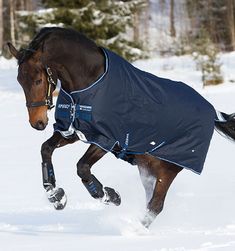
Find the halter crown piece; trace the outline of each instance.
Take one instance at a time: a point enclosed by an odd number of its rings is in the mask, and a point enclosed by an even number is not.
[[[27,101],[26,106],[29,108],[36,107],[47,106],[50,111],[54,106],[53,103],[52,91],[52,87],[56,88],[57,83],[53,80],[52,76],[52,72],[50,67],[46,66],[46,71],[48,76],[47,79],[48,84],[48,88],[45,100],[43,101],[34,102],[28,103]]]

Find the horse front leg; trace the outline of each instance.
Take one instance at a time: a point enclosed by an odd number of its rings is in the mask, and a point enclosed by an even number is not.
[[[81,178],[83,183],[85,187],[93,198],[98,199],[105,203],[106,204],[113,204],[117,206],[120,205],[121,201],[120,195],[112,188],[108,187],[103,187],[103,186],[99,180],[91,173],[91,167],[106,154],[106,151],[105,151],[99,147],[93,144],[88,148],[88,149],[81,159],[79,161],[77,164],[77,173],[80,178]]]
[[[52,137],[42,144],[41,148],[42,164],[42,170],[43,186],[46,191],[47,196],[49,201],[53,204],[56,210],[60,210],[64,208],[66,205],[67,199],[64,190],[61,188],[56,188],[56,182],[53,165],[52,162],[52,155],[55,149],[64,146],[68,144],[71,144],[78,140],[78,136],[75,134],[72,135],[68,138],[64,138],[59,132],[55,132]]]

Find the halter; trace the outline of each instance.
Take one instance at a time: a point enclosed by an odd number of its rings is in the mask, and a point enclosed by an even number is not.
[[[27,101],[26,106],[29,108],[45,106],[47,106],[50,111],[54,106],[53,103],[52,91],[52,87],[56,88],[56,84],[52,77],[52,73],[51,68],[46,66],[46,71],[48,76],[47,80],[48,84],[48,88],[45,101],[43,101],[34,102],[28,103]]]

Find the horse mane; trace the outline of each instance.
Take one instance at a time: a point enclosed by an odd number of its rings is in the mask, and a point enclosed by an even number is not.
[[[19,65],[24,62],[24,61],[28,59],[38,50],[41,45],[50,34],[56,30],[61,29],[57,27],[44,27],[46,28],[42,28],[39,32],[33,39],[29,44],[27,48],[24,48],[20,49],[19,54],[18,61],[18,65]]]
[[[79,44],[89,46],[89,48],[93,48],[97,49],[98,48],[96,44],[91,40],[81,33],[75,30],[70,28],[52,27],[45,27],[40,30],[29,44],[28,47],[19,51],[18,62],[19,65],[32,56],[40,47],[41,46],[43,46],[43,42],[51,35],[53,34],[57,34],[60,38],[68,38],[74,41],[78,41]]]

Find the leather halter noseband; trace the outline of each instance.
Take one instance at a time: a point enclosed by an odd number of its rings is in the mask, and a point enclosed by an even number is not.
[[[48,76],[47,80],[48,84],[48,88],[45,100],[43,101],[34,102],[28,103],[27,101],[26,106],[29,108],[39,107],[43,106],[47,106],[50,111],[54,106],[53,103],[52,91],[53,93],[52,87],[56,88],[56,84],[52,77],[52,72],[50,68],[46,66],[46,71]]]

